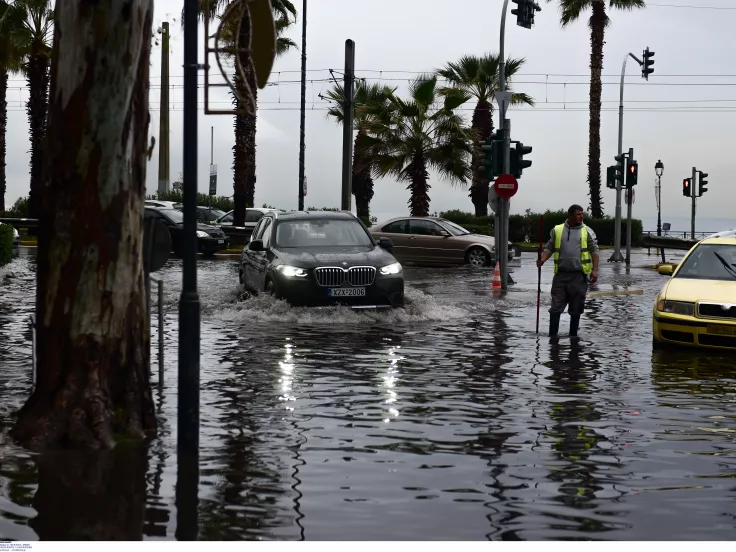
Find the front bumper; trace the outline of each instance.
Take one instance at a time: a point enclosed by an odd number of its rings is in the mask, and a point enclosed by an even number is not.
[[[213,254],[221,250],[227,249],[229,245],[229,239],[226,237],[214,238],[204,238],[198,237],[198,252],[205,254]]]
[[[660,344],[668,344],[687,347],[736,350],[736,321],[703,319],[695,317],[676,315],[671,315],[655,311],[653,318],[653,331],[654,341]]]
[[[365,296],[333,298],[327,295],[330,288],[317,285],[312,273],[302,278],[284,276],[278,272],[274,271],[269,275],[273,279],[279,295],[292,305],[297,306],[325,306],[342,305],[349,306],[355,309],[390,308],[403,306],[404,300],[404,280],[402,275],[377,275],[373,283],[365,288]]]

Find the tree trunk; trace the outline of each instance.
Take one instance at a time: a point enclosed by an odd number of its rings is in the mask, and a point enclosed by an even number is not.
[[[68,0],[58,4],[55,16],[48,145],[41,199],[37,270],[36,322],[38,375],[37,387],[20,412],[12,436],[34,451],[51,447],[112,448],[118,437],[139,439],[156,434],[156,422],[149,380],[149,327],[142,262],[142,229],[147,153],[149,64],[153,0],[109,0],[97,3],[80,0]]]
[[[44,156],[44,144],[46,133],[48,102],[49,76],[49,61],[45,53],[36,51],[29,56],[28,69],[29,98],[26,105],[29,122],[29,130],[31,146],[30,169],[29,218],[37,218],[39,214],[40,197],[39,197],[42,184]],[[32,233],[37,232],[34,228]]]
[[[592,2],[592,13],[590,21],[591,33],[591,68],[589,146],[588,178],[591,213],[593,218],[602,218],[604,214],[602,205],[601,186],[600,138],[601,116],[602,88],[601,78],[603,62],[604,31],[608,20],[606,15],[604,2]]]
[[[33,506],[39,515],[28,523],[41,540],[48,541],[114,541],[122,540],[129,541],[142,540],[146,499],[146,474],[148,463],[146,446],[126,444],[111,451],[52,451],[41,454],[38,460],[38,489],[34,497]]]
[[[408,202],[410,209],[410,216],[429,216],[429,211],[430,199],[428,192],[430,186],[428,182],[429,175],[426,169],[426,163],[422,153],[418,151],[415,155],[409,167],[409,171],[411,182],[407,188],[411,194]]]
[[[0,212],[5,211],[5,195],[7,187],[6,168],[7,110],[7,91],[9,76],[7,72],[2,72],[0,75]]]
[[[246,207],[253,207],[256,178],[256,141],[256,115],[236,115],[235,122],[235,142],[233,148],[234,201],[234,226],[243,226],[245,219],[245,213]],[[257,102],[257,88],[251,60],[249,54],[242,54],[241,61],[247,82]],[[240,29],[239,44],[248,44],[250,40],[250,20],[249,13],[246,8],[241,15],[242,19]],[[240,96],[246,96],[244,81],[237,70],[234,82]],[[238,109],[245,108],[236,97],[234,101]]]
[[[366,220],[370,220],[370,202],[374,194],[374,184],[371,173],[372,163],[368,144],[366,142],[369,138],[363,129],[359,130],[354,143],[354,149],[352,173],[353,182],[352,191],[356,201],[356,212],[357,216]]]
[[[472,159],[473,179],[469,196],[475,208],[475,216],[488,216],[488,194],[490,182],[483,173],[481,163],[482,157],[481,142],[493,132],[493,122],[492,118],[493,108],[491,103],[485,100],[479,100],[473,113],[472,127],[476,134],[476,140],[474,146],[474,151]]]

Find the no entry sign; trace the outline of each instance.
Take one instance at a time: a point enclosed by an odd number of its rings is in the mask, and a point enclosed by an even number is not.
[[[509,174],[503,174],[498,176],[494,183],[494,188],[498,196],[505,199],[510,198],[515,195],[518,189],[518,183],[515,177]]]

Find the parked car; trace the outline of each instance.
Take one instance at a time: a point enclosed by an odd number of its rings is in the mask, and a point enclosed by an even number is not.
[[[171,208],[146,207],[145,210],[147,214],[160,220],[167,228],[171,235],[172,249],[176,255],[183,255],[183,214],[181,211]],[[207,257],[213,256],[216,252],[227,248],[229,244],[229,239],[221,229],[208,225],[198,223],[196,228],[198,252]]]
[[[154,207],[161,208],[174,209],[181,205],[181,203],[169,201],[157,200],[145,200],[145,207]]]
[[[728,238],[711,238],[703,240],[693,246],[675,269],[670,265],[663,265],[658,269],[661,274],[672,275],[656,297],[653,312],[653,339],[655,347],[663,345],[682,345],[692,347],[736,349],[736,237]]]
[[[295,305],[317,305],[346,304],[356,308],[402,307],[404,300],[404,281],[402,266],[390,252],[392,245],[388,238],[374,239],[360,220],[351,212],[297,212],[281,213],[273,211],[264,215],[252,233],[250,241],[242,253],[239,271],[240,282],[248,289],[258,292],[264,291]]]
[[[275,212],[285,212],[280,210],[265,208],[246,208],[244,228],[250,229],[252,231],[256,225],[266,213]],[[220,227],[225,226],[232,226],[234,219],[234,211],[230,211],[214,221],[215,225]]]
[[[413,217],[409,216],[392,219],[374,226],[369,230],[375,238],[389,237],[393,244],[393,253],[398,260],[403,263],[432,264],[468,264],[475,267],[487,266],[495,263],[495,237],[475,234],[457,224],[445,219],[434,217]],[[508,260],[513,259],[514,255],[511,242],[509,242]]]

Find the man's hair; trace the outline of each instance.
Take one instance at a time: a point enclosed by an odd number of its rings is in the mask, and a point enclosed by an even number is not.
[[[568,215],[572,215],[574,214],[578,211],[584,211],[584,210],[580,205],[574,204],[568,208]]]

